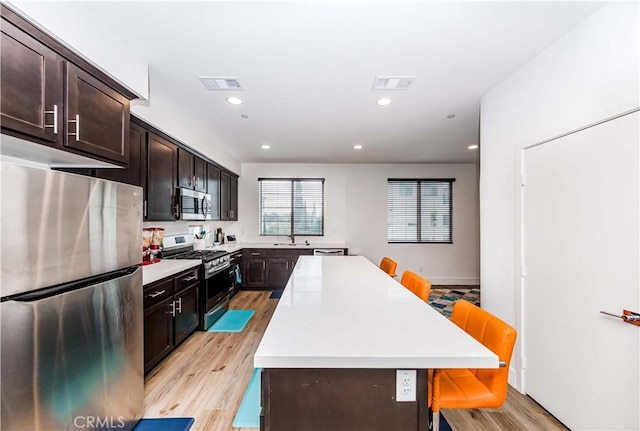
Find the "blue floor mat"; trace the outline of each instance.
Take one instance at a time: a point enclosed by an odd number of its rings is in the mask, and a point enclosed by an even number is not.
[[[194,418],[180,417],[171,417],[167,418],[144,418],[139,421],[132,431],[188,431],[196,420]]]
[[[227,310],[221,318],[216,321],[208,330],[208,332],[241,332],[244,328],[255,312],[255,310]]]
[[[273,290],[269,298],[270,299],[277,299],[281,298],[283,291],[284,290]]]
[[[261,409],[260,402],[261,374],[261,368],[256,368],[253,373],[233,422],[233,427],[240,428],[260,428],[260,413]]]

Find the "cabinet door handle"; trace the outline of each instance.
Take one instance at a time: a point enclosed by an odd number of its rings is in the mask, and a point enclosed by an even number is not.
[[[242,254],[238,254],[237,257],[238,258],[242,258],[243,255]]]
[[[194,276],[192,276],[184,279],[184,281],[188,282],[191,281],[195,280],[199,277],[196,275]]]
[[[53,105],[53,110],[51,111],[44,111],[44,114],[53,114],[53,125],[44,125],[45,128],[53,128],[53,133],[56,134],[58,133],[58,107],[57,105]]]
[[[150,293],[146,295],[147,297],[154,298],[166,292],[165,290],[161,290],[163,291],[158,291]]]
[[[75,123],[76,127],[76,129],[75,133],[72,133],[68,132],[67,134],[70,136],[75,136],[76,141],[80,141],[80,118],[79,114],[75,114],[75,120],[68,120],[69,123]]]
[[[181,314],[182,312],[181,302],[182,298],[179,298],[177,302],[178,303],[177,310],[176,312]]]
[[[288,269],[289,263],[288,261],[285,262],[286,266],[286,269]]]
[[[264,261],[262,262],[263,266],[263,270],[267,269],[266,268],[266,262]]]
[[[143,216],[146,217],[147,215],[147,200],[144,200],[143,203]]]
[[[173,318],[176,314],[175,305],[175,301],[174,301],[169,304],[169,308],[170,308],[169,312]]]
[[[179,204],[176,204],[175,207],[175,216],[178,220],[180,215],[179,210]]]

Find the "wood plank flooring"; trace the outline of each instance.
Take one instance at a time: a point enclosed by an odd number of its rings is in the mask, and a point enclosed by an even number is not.
[[[218,333],[196,332],[181,345],[145,378],[145,417],[186,416],[196,418],[192,431],[225,431],[236,430],[259,431],[253,428],[233,428],[232,423],[253,371],[253,355],[277,304],[277,300],[269,299],[270,291],[242,291],[231,300],[231,309],[254,309],[256,313],[242,333]],[[512,431],[558,431],[567,429],[528,397],[510,388],[506,403],[499,409],[467,410],[445,410],[444,414],[454,431],[493,431],[497,430]]]

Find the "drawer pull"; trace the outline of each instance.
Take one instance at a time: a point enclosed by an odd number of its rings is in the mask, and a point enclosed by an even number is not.
[[[259,256],[262,254],[258,252],[252,252],[251,255],[254,256]]]
[[[146,295],[147,297],[154,298],[166,292],[165,290],[161,290],[163,291],[153,292]]]
[[[240,258],[244,255],[240,253],[240,254],[235,255],[237,256],[235,257]]]
[[[197,274],[196,276],[192,276],[184,279],[184,281],[186,281],[187,282],[196,280],[198,278]]]

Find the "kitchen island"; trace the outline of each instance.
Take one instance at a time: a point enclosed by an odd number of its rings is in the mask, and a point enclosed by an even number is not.
[[[261,430],[293,429],[298,430],[427,430],[429,425],[427,402],[427,370],[435,368],[498,368],[498,357],[362,256],[329,257],[301,256],[254,356],[254,366],[262,368],[262,405]],[[398,401],[396,395],[397,370],[415,370],[416,385],[407,389],[409,401]]]

